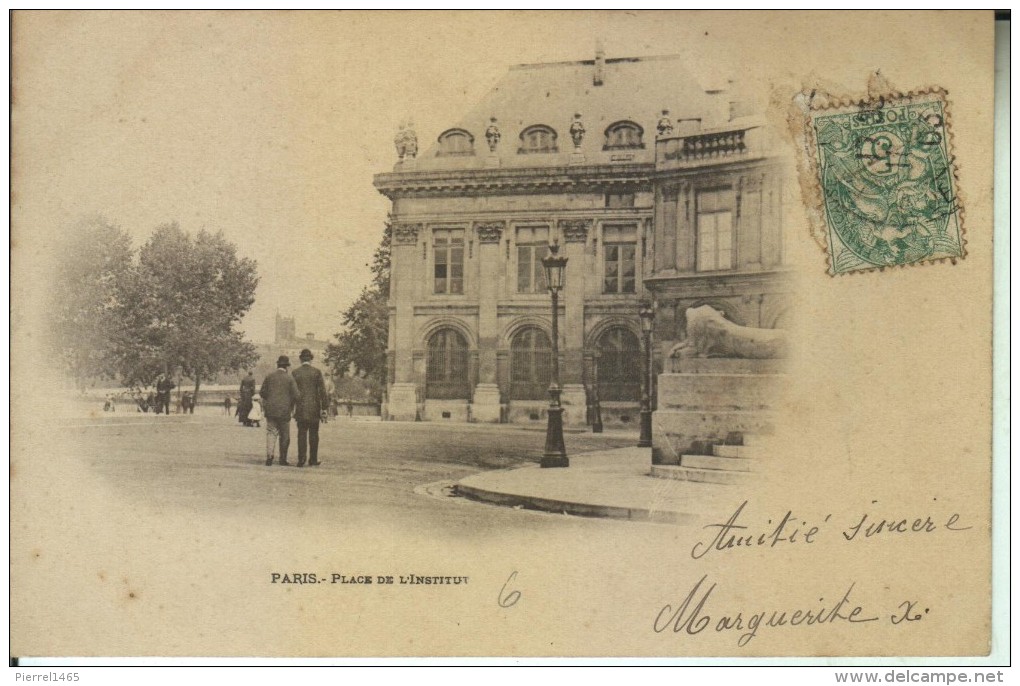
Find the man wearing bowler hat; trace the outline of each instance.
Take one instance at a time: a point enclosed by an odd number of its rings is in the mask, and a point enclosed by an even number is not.
[[[299,356],[301,365],[293,371],[293,378],[297,385],[300,396],[295,414],[298,431],[298,467],[303,467],[308,456],[308,466],[318,466],[319,425],[329,405],[329,400],[322,371],[310,365],[314,354],[308,349],[303,349]]]
[[[288,465],[287,456],[290,440],[289,431],[290,421],[301,394],[294,379],[288,371],[290,364],[289,358],[284,355],[278,358],[276,371],[265,378],[260,390],[267,427],[267,453],[266,466],[272,465],[278,435],[280,454],[279,465]]]

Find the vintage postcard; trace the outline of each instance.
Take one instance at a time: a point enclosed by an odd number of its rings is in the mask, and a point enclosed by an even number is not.
[[[992,649],[992,296],[993,14],[982,12],[21,12],[12,14],[11,413],[11,650],[13,656],[385,656],[874,657],[987,656]]]

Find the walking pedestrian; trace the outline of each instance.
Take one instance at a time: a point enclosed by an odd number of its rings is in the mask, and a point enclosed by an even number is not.
[[[296,383],[300,395],[295,416],[298,432],[298,467],[304,467],[307,456],[309,466],[319,466],[318,454],[319,438],[319,423],[325,420],[329,400],[327,395],[324,377],[321,371],[310,364],[314,357],[310,349],[303,349],[299,356],[301,364],[293,373],[293,378]]]
[[[232,400],[228,394],[225,398],[223,403],[225,414],[229,417],[231,416]]]
[[[260,395],[257,392],[252,399],[252,406],[249,415],[249,425],[260,427],[262,422],[264,419],[264,414]],[[275,440],[273,446],[275,449]],[[266,455],[270,454],[268,451]]]
[[[260,390],[268,433],[266,466],[272,465],[274,460],[274,450],[277,436],[279,444],[279,465],[288,465],[287,456],[290,440],[290,421],[300,396],[296,382],[289,372],[290,362],[288,356],[283,355],[278,358],[277,369],[264,380]]]
[[[238,407],[237,409],[239,422],[246,426],[250,426],[248,419],[248,415],[250,411],[252,402],[252,398],[256,391],[256,384],[253,371],[249,370],[247,375],[242,381],[240,386]]]

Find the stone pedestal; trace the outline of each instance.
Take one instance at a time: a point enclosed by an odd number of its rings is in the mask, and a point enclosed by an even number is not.
[[[498,385],[494,383],[479,383],[475,388],[471,411],[472,421],[484,423],[499,423],[501,417],[500,394]]]
[[[395,421],[414,421],[418,419],[417,412],[418,408],[416,387],[414,383],[394,383],[390,388],[388,396],[388,418]]]
[[[712,452],[712,444],[721,444],[734,434],[770,434],[774,432],[774,412],[783,383],[783,359],[709,359],[693,358],[674,361],[674,372],[661,374],[658,378],[658,408],[653,414],[653,464],[676,465],[684,454]]]
[[[561,395],[561,405],[563,409],[563,426],[568,427],[582,427],[586,425],[587,413],[587,398],[583,384],[564,384]]]

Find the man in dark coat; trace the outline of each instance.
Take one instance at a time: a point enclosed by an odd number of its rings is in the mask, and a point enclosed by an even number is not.
[[[171,392],[175,385],[167,375],[162,374],[157,378],[156,389],[156,395],[157,401],[156,410],[156,414],[160,414],[161,410],[165,411],[166,416],[170,414]]]
[[[253,372],[249,370],[247,375],[241,382],[239,393],[239,401],[237,410],[238,414],[238,421],[245,426],[250,426],[248,415],[252,408],[252,399],[256,390],[256,384]]]
[[[277,363],[277,369],[264,380],[260,391],[267,427],[267,453],[266,466],[272,465],[277,436],[279,441],[280,455],[279,465],[288,466],[287,456],[290,440],[289,432],[290,420],[300,397],[299,391],[294,379],[288,371],[290,364],[288,356],[279,356]]]
[[[298,430],[298,467],[305,466],[306,454],[310,458],[308,462],[309,466],[318,466],[319,425],[328,407],[329,400],[322,371],[310,365],[313,355],[309,349],[303,349],[300,354],[301,365],[292,373],[300,394],[295,416]]]

